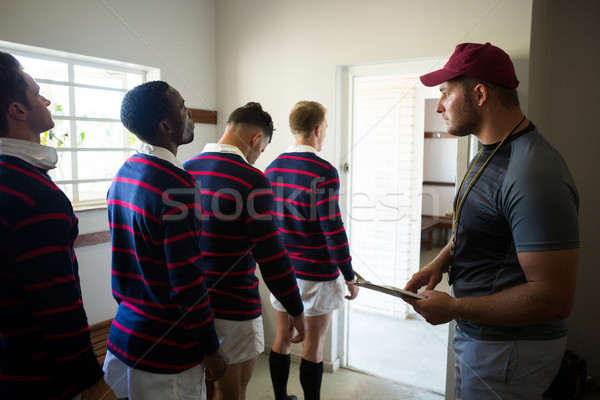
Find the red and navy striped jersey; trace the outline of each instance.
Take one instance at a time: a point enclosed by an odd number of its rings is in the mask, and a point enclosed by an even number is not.
[[[337,171],[331,164],[311,152],[288,152],[282,154],[269,165],[265,172],[271,182],[276,202],[276,215],[279,228],[283,235],[283,240],[292,260],[298,278],[315,281],[335,280],[341,271],[346,281],[352,281],[354,277],[346,232],[343,223],[339,206],[339,193],[340,183]]]
[[[108,213],[112,242],[112,292],[119,305],[108,339],[107,349],[130,367],[154,373],[178,373],[200,363],[204,355],[214,353],[219,346],[214,327],[205,279],[201,248],[199,244],[201,213],[200,196],[194,180],[189,173],[160,158],[138,153],[127,159],[116,175],[108,192]]]
[[[261,171],[251,166],[238,155],[219,152],[204,152],[184,163],[184,167],[194,176],[201,191],[204,210],[202,226],[201,246],[203,250],[212,307],[216,317],[231,320],[250,320],[260,316],[262,309],[258,286],[259,282],[255,273],[258,262],[263,281],[291,315],[300,315],[303,310],[293,266],[287,254],[273,215],[274,203],[269,181]]]
[[[92,348],[87,318],[82,303],[77,261],[73,247],[78,231],[78,221],[66,196],[52,181],[47,173],[16,157],[0,154],[0,399],[70,399],[102,378],[103,374]]]

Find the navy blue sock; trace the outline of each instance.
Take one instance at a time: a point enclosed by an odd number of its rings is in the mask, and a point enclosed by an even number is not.
[[[304,392],[304,400],[320,400],[320,393],[323,371],[323,362],[315,363],[302,359],[300,366],[300,382]]]
[[[290,367],[290,354],[283,355],[271,350],[269,357],[269,366],[272,384],[275,396],[275,400],[288,400],[287,391],[287,385]]]

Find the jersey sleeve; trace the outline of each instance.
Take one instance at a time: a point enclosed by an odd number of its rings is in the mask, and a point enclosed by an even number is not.
[[[252,248],[253,255],[260,268],[262,277],[270,292],[279,300],[290,315],[296,316],[303,312],[303,305],[300,296],[293,265],[288,255],[275,219],[274,208],[274,197],[269,180],[263,176],[253,186],[254,190],[249,195],[247,201],[247,215],[245,223]]]
[[[201,204],[199,191],[194,187],[194,195],[184,194],[173,194],[171,203],[178,206],[170,208],[163,216],[162,221],[164,236],[163,248],[166,260],[171,288],[171,299],[179,308],[182,315],[182,320],[196,331],[196,335],[202,344],[203,354],[212,354],[219,349],[219,342],[214,327],[214,320],[205,279],[205,273],[200,245],[201,223]]]
[[[351,259],[348,240],[341,214],[339,206],[339,197],[340,183],[339,176],[336,169],[332,167],[324,174],[323,181],[317,185],[317,213],[322,231],[325,237],[328,251],[332,260],[337,264],[346,281],[351,281],[355,278],[351,263]]]

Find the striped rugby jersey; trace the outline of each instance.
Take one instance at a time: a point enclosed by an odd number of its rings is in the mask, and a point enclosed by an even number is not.
[[[346,281],[352,281],[354,277],[346,232],[343,223],[339,206],[339,193],[340,183],[337,171],[331,164],[315,154],[311,146],[294,146],[287,152],[282,154],[269,165],[265,172],[271,182],[276,202],[276,214],[279,228],[283,235],[283,240],[292,260],[298,278],[315,281],[336,280],[341,271]]]
[[[70,399],[102,378],[103,373],[92,348],[87,318],[83,307],[77,263],[73,245],[78,233],[78,222],[68,198],[52,181],[47,173],[14,156],[0,155],[0,399]]]
[[[288,256],[273,216],[273,194],[268,180],[261,171],[249,165],[243,157],[237,154],[205,151],[184,163],[184,167],[194,176],[201,191],[204,210],[202,226],[201,246],[203,250],[212,307],[216,317],[231,320],[250,320],[260,316],[262,309],[258,286],[259,282],[255,274],[258,262],[264,283],[291,315],[295,316],[304,312],[292,264]]]
[[[163,159],[145,154],[137,153],[128,159],[119,170],[108,192],[108,206],[109,226],[112,238],[112,294],[119,304],[118,310],[109,334],[107,349],[130,367],[154,373],[179,373],[200,363],[204,355],[213,353],[220,347],[214,329],[212,312],[210,307],[199,240],[201,212],[198,190],[190,174]]]

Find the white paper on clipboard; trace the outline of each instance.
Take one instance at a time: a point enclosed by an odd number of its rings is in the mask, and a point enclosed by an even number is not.
[[[412,297],[418,299],[424,299],[426,298],[415,293],[404,290],[393,286],[385,285],[377,285],[367,281],[355,271],[354,272],[357,278],[357,282],[352,283],[360,287],[363,287],[383,293],[397,297],[407,296]]]

